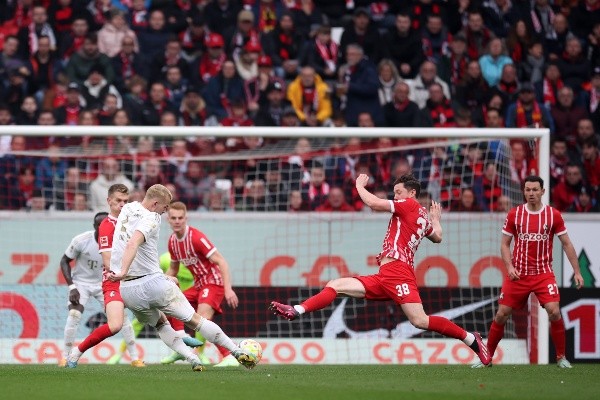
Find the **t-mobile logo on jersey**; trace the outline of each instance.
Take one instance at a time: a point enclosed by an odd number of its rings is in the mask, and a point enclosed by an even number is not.
[[[530,241],[547,241],[549,238],[548,234],[541,234],[537,233],[537,234],[533,233],[529,234],[530,233],[519,233],[518,238],[519,236],[519,240]]]

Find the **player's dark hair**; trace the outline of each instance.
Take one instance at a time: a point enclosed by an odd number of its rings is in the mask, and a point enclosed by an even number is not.
[[[108,218],[108,212],[106,212],[102,211],[95,214],[95,215],[93,220],[95,225],[97,220],[98,221],[99,220],[100,222],[106,218],[107,216]]]
[[[539,183],[541,188],[543,189],[544,187],[544,183],[543,179],[539,176],[534,175],[530,175],[524,179],[523,184],[530,182],[534,183],[537,182]]]
[[[108,197],[109,197],[116,192],[118,192],[124,194],[129,194],[129,190],[127,186],[123,184],[119,183],[110,186],[108,190]]]
[[[407,190],[415,190],[416,192],[416,197],[419,197],[421,188],[421,185],[419,181],[411,174],[406,174],[396,179],[394,183],[394,186],[400,183],[402,183]]]

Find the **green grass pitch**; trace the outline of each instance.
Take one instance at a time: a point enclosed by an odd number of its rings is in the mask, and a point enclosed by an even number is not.
[[[106,400],[128,399],[242,399],[246,400],[305,399],[309,400],[326,399],[364,399],[368,400],[401,399],[430,399],[435,400],[458,399],[540,399],[583,400],[600,398],[600,364],[577,364],[572,370],[558,369],[555,365],[537,366],[495,366],[491,368],[474,370],[466,366],[396,366],[350,365],[288,366],[260,365],[252,371],[241,368],[219,370],[211,367],[201,373],[194,373],[186,364],[170,365],[150,365],[142,370],[125,365],[114,366],[100,365],[81,365],[76,369],[63,369],[49,365],[0,365],[0,400],[22,399],[41,400],[99,399]]]

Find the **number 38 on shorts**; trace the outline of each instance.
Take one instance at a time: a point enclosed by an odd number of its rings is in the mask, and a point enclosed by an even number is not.
[[[400,297],[404,297],[409,295],[410,293],[410,288],[408,284],[407,283],[403,283],[395,286],[395,287],[397,291],[397,296]]]

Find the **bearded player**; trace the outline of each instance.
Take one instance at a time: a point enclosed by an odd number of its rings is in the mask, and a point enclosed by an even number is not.
[[[547,311],[550,322],[550,334],[556,350],[556,360],[558,368],[573,368],[565,356],[566,341],[564,321],[562,319],[559,304],[560,296],[552,265],[553,241],[554,235],[558,236],[564,251],[574,271],[574,281],[578,290],[584,283],[576,252],[568,235],[561,213],[556,209],[542,203],[542,197],[545,192],[543,179],[538,176],[529,176],[524,181],[524,194],[526,203],[512,209],[508,213],[502,230],[501,255],[507,271],[507,276],[503,283],[499,300],[499,307],[490,328],[487,344],[490,355],[493,355],[504,333],[504,326],[514,309],[522,309],[527,303],[530,293],[534,293],[540,304]],[[514,236],[515,242],[512,253],[510,247]],[[481,368],[483,364],[477,363],[472,368]]]
[[[170,276],[176,276],[180,268],[180,263],[187,267],[194,276],[194,286],[184,291],[185,296],[193,307],[197,309],[197,313],[210,321],[216,314],[222,314],[221,304],[224,298],[228,306],[235,309],[238,305],[238,298],[232,287],[229,267],[226,260],[204,233],[187,224],[187,208],[183,202],[175,202],[170,205],[168,213],[168,220],[173,232],[168,241],[168,249],[171,256],[171,265],[166,274]],[[227,367],[240,365],[227,349],[216,345],[224,359],[214,367]],[[180,354],[175,353],[160,362],[164,363],[173,362],[181,358]],[[174,329],[183,329],[183,324],[179,321],[172,321]],[[202,355],[203,345],[198,355]]]
[[[442,242],[441,207],[439,203],[433,201],[429,212],[416,201],[420,193],[421,185],[412,175],[405,175],[394,181],[394,200],[379,199],[365,188],[369,179],[368,175],[360,174],[356,180],[356,188],[363,202],[374,211],[387,212],[392,214],[383,243],[383,248],[377,258],[380,268],[376,275],[338,278],[329,282],[321,292],[298,305],[292,306],[271,301],[270,309],[277,315],[289,320],[294,320],[302,314],[322,309],[329,305],[339,296],[344,296],[378,301],[391,300],[398,304],[413,326],[420,329],[436,332],[444,336],[461,340],[476,353],[484,365],[488,365],[491,359],[479,333],[471,333],[466,331],[447,319],[439,316],[429,316],[425,313],[419,293],[414,272],[414,255],[422,239],[426,237],[434,243]]]

